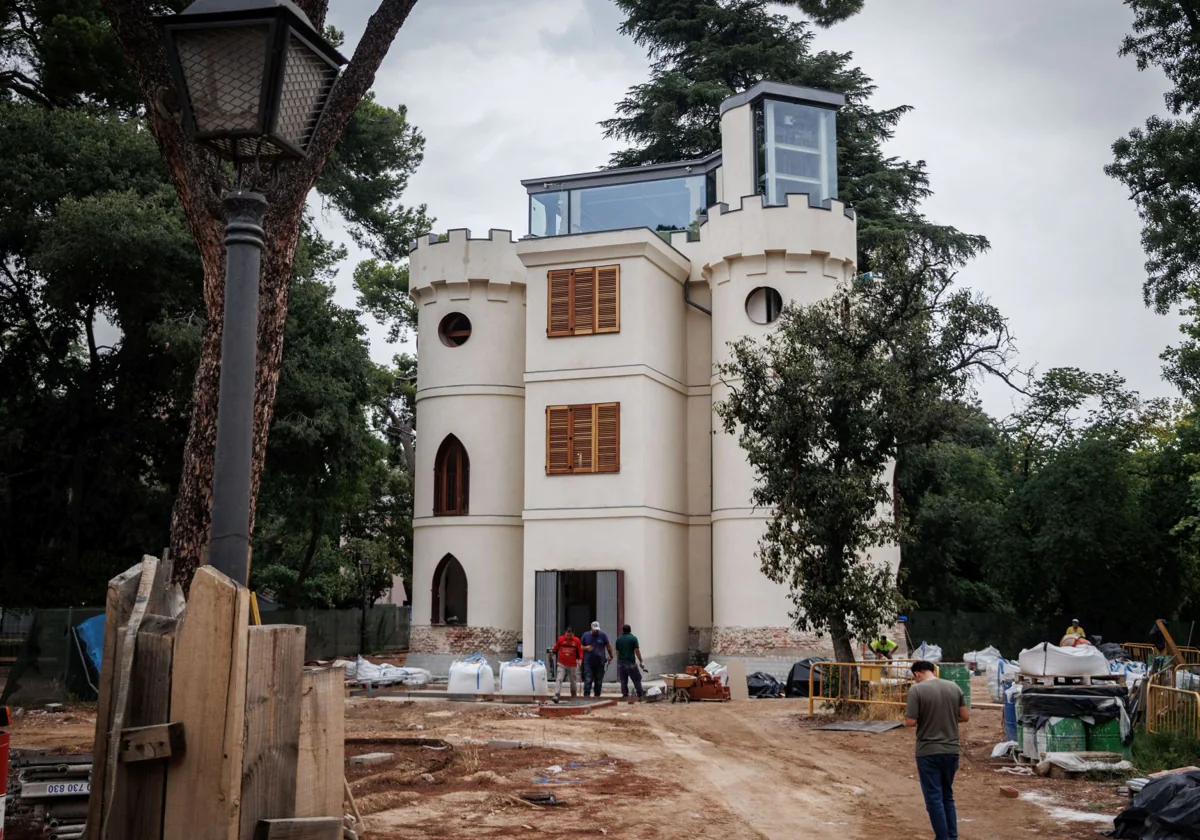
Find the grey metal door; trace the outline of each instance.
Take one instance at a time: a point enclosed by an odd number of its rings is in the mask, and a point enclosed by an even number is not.
[[[546,651],[552,648],[557,638],[559,584],[557,571],[536,571],[535,576],[535,636],[533,650],[525,649],[525,658],[546,660],[547,656]]]
[[[623,620],[623,571],[598,571],[596,581],[597,619],[612,642],[621,632],[621,624]],[[615,661],[608,666],[605,675],[606,682],[618,679]]]

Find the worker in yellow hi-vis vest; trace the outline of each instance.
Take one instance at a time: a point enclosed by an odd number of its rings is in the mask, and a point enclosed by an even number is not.
[[[870,650],[881,658],[887,659],[891,659],[893,653],[898,647],[897,643],[888,638],[886,634],[881,633],[878,639],[873,640],[869,646]]]

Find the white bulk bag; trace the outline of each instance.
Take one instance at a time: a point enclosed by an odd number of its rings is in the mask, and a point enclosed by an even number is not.
[[[451,664],[449,671],[448,694],[495,694],[495,680],[493,670],[484,657],[478,653],[465,659],[456,661]]]
[[[545,665],[541,661],[520,659],[515,659],[500,664],[500,694],[506,696],[540,696],[548,693],[548,683]]]
[[[942,658],[942,649],[937,645],[933,645],[923,641],[919,647],[913,653],[913,659],[927,661],[933,663],[939,663]]]
[[[1047,643],[1042,643],[1033,648],[1021,651],[1018,661],[1022,673],[1027,675],[1080,677],[1085,676],[1104,676],[1109,674],[1108,660],[1096,647],[1091,645],[1067,648],[1060,647]]]

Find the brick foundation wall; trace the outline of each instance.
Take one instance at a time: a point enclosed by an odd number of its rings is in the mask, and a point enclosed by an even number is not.
[[[410,653],[432,655],[465,655],[481,653],[491,658],[509,659],[515,656],[516,646],[521,637],[521,631],[477,626],[438,626],[427,625],[412,627],[410,635]]]
[[[711,652],[714,659],[721,661],[721,657],[783,657],[799,659],[810,656],[831,654],[832,644],[828,637],[822,634],[804,633],[790,627],[714,627],[711,631]]]

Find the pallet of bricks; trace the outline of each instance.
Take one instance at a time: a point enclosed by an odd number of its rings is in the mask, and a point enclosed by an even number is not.
[[[344,829],[344,712],[341,669],[304,668],[305,628],[291,625],[251,626],[250,592],[211,567],[203,565],[194,576],[186,604],[178,587],[170,584],[170,564],[147,556],[142,563],[109,582],[104,647],[85,839],[102,840],[341,840]]]

